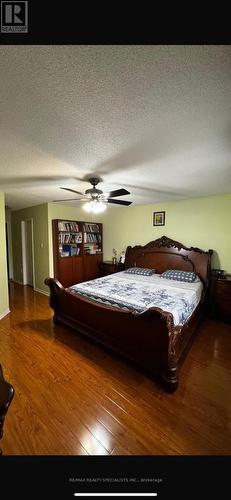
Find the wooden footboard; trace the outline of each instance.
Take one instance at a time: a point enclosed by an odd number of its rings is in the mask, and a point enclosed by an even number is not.
[[[72,293],[66,289],[55,279],[49,278],[44,281],[50,287],[50,305],[54,311],[54,323],[63,324],[73,328],[80,333],[88,336],[130,360],[152,374],[159,375],[164,382],[167,390],[174,391],[178,384],[178,377],[179,365],[182,353],[192,333],[188,327],[184,342],[179,341],[184,337],[184,330],[174,329],[172,314],[165,312],[158,308],[153,308],[138,316],[126,311],[93,302],[85,298]]]
[[[154,268],[158,274],[168,269],[175,269],[194,272],[198,275],[204,286],[201,301],[188,321],[183,327],[174,327],[172,314],[155,307],[139,315],[135,315],[127,311],[94,302],[82,296],[74,294],[64,287],[55,279],[47,278],[44,283],[50,287],[50,304],[54,311],[54,322],[64,324],[73,328],[79,332],[90,337],[122,355],[143,368],[150,373],[159,375],[164,382],[167,389],[171,391],[175,390],[178,384],[179,367],[191,343],[203,314],[205,302],[208,291],[212,250],[206,252],[198,248],[192,247],[188,248],[180,243],[164,236],[143,246],[128,247],[126,253],[125,268],[133,266]]]

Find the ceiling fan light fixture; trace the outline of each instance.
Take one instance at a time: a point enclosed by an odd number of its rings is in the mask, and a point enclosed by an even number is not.
[[[99,213],[103,212],[106,208],[106,204],[105,203],[101,201],[97,201],[97,199],[94,199],[88,202],[83,205],[83,208],[86,212],[91,213],[89,212],[95,213]]]
[[[79,201],[86,200],[86,202],[83,206],[83,208],[86,212],[99,213],[103,212],[106,208],[107,204],[115,204],[123,206],[128,206],[132,204],[132,201],[118,200],[117,197],[119,197],[130,194],[130,192],[123,188],[111,191],[109,193],[105,193],[101,190],[97,189],[96,186],[99,182],[103,182],[98,178],[94,177],[89,179],[90,184],[94,187],[87,189],[84,194],[80,192],[71,188],[60,187],[60,189],[75,193],[82,196],[82,198],[69,199],[61,200],[53,200],[56,201],[72,201],[74,200]]]

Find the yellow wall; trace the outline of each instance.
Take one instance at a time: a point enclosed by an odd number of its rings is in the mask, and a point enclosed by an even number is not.
[[[51,203],[12,212],[12,236],[14,267],[14,279],[22,283],[21,221],[32,218],[34,223],[35,282],[35,288],[47,292],[47,288],[44,284],[44,279],[48,276],[53,276],[52,219],[60,218],[64,219],[103,222],[104,260],[112,259],[112,249],[116,248],[119,252],[126,249],[127,245],[145,244],[163,235],[177,240],[189,246],[196,246],[206,250],[213,249],[214,253],[212,261],[212,267],[221,268],[231,273],[231,195],[223,195],[165,203],[154,205],[131,206],[126,208],[108,207],[106,212],[100,215],[89,216],[80,206],[79,208]],[[153,227],[153,211],[166,211],[166,221],[165,226]]]
[[[212,259],[212,267],[225,269],[226,271],[231,273],[231,194],[227,195],[217,196],[185,200],[176,202],[168,202],[155,205],[130,206],[125,208],[108,208],[106,213],[103,218],[104,228],[104,260],[112,259],[112,249],[116,248],[119,252],[126,249],[127,245],[144,244],[161,236],[164,235],[177,240],[189,246],[196,246],[205,250],[212,249],[215,251]],[[166,211],[166,221],[165,226],[154,227],[152,220],[154,211]]]
[[[47,288],[44,283],[44,279],[49,276],[49,259],[48,236],[48,205],[46,204],[36,206],[12,212],[11,224],[12,228],[12,240],[13,256],[14,278],[17,281],[22,283],[23,279],[22,264],[22,251],[21,228],[21,222],[29,219],[33,219],[33,241],[34,251],[35,289],[47,292]]]
[[[5,211],[4,194],[0,192],[0,318],[9,312],[8,284],[7,269],[6,246],[5,222]]]
[[[49,276],[53,277],[54,273],[53,264],[53,257],[52,234],[52,219],[61,219],[74,220],[94,222],[103,222],[102,215],[98,214],[93,216],[85,211],[80,207],[76,207],[54,203],[48,203],[48,220],[49,242]]]

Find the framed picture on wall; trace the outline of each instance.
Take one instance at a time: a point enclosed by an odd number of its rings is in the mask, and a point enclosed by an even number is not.
[[[163,211],[161,212],[154,212],[153,215],[153,226],[164,226],[165,224],[165,212]]]

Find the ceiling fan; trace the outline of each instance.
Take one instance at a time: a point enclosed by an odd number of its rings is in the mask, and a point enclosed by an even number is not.
[[[131,193],[125,189],[120,189],[112,191],[106,194],[102,193],[104,192],[96,187],[100,181],[100,179],[96,177],[93,177],[88,180],[93,187],[88,189],[84,193],[68,188],[60,187],[60,189],[75,193],[82,196],[78,198],[65,199],[59,200],[53,200],[54,202],[67,201],[86,201],[84,208],[86,211],[91,212],[91,211],[97,213],[103,211],[106,207],[106,203],[116,204],[126,206],[128,206],[133,202],[129,201],[119,200],[113,199],[120,196],[128,195]]]

